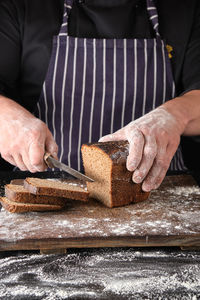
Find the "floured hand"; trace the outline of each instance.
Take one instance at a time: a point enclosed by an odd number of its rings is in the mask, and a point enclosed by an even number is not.
[[[51,133],[47,127],[45,123],[38,119],[25,109],[21,106],[15,102],[2,96],[1,95],[0,102],[1,107],[0,114],[0,152],[2,157],[7,161],[12,164],[16,166],[21,170],[28,170],[31,172],[43,171],[47,168],[43,160],[44,152],[47,151],[51,153],[55,158],[57,155],[58,148],[55,142]]]
[[[129,154],[127,160],[127,169],[133,172],[133,181],[137,183],[142,183],[142,189],[145,191],[149,191],[158,188],[165,176],[170,164],[172,158],[175,153],[180,142],[180,137],[183,132],[185,127],[184,122],[180,122],[174,115],[170,113],[163,107],[160,107],[156,109],[138,119],[130,123],[121,129],[114,133],[103,137],[99,140],[101,142],[123,140],[129,140]]]

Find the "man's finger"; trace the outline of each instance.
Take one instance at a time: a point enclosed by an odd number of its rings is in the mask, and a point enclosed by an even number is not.
[[[146,192],[148,192],[159,187],[163,180],[166,174],[167,170],[168,169],[157,169],[153,167],[152,168],[149,173],[147,177],[143,183],[142,186],[142,190]]]
[[[15,166],[17,166],[15,161],[12,155],[11,155],[7,153],[1,152],[1,157],[5,160],[11,164]]]
[[[23,161],[22,156],[21,154],[16,154],[14,155],[13,156],[13,157],[15,161],[16,165],[20,170],[25,171],[27,170],[27,166],[25,165]]]
[[[163,144],[162,146],[160,145],[159,144],[158,151],[157,156],[156,156],[153,164],[151,169],[148,174],[144,182],[143,183],[142,187],[144,191],[150,191],[150,190],[158,188],[161,183],[162,182],[167,171],[169,167],[172,156],[167,153],[167,149],[168,145]]]
[[[49,130],[45,143],[45,151],[49,153],[56,159],[58,159],[58,146],[55,141],[51,133],[50,132]]]
[[[37,142],[32,142],[29,147],[28,155],[29,157],[29,162],[31,166],[35,169],[40,172],[45,170],[46,169],[46,165],[44,161],[44,144],[40,144]]]
[[[129,142],[129,154],[127,158],[127,162],[126,165],[128,170],[132,172],[133,171],[137,168],[141,161],[142,157],[143,150],[144,144],[144,137],[142,133],[137,129],[133,129],[135,130],[128,134],[127,135],[126,139],[127,138]]]
[[[37,172],[38,170],[34,167],[31,165],[28,153],[25,151],[23,151],[22,154],[23,163],[24,163],[27,169],[28,170],[33,173]]]
[[[145,143],[143,149],[143,153],[140,164],[137,168],[135,172],[134,171],[133,176],[132,178],[135,183],[141,183],[148,173],[153,164],[155,158],[157,154],[157,144],[154,136],[153,135],[151,136],[147,135],[146,137],[145,135]]]
[[[126,136],[124,128],[122,129],[121,129],[112,134],[109,134],[100,138],[99,141],[99,142],[103,142],[114,141],[126,140]]]

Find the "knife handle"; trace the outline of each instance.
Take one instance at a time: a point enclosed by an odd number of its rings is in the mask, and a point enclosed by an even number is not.
[[[48,158],[51,157],[52,157],[50,153],[46,152],[44,155],[44,161],[49,168],[54,168],[54,167]]]

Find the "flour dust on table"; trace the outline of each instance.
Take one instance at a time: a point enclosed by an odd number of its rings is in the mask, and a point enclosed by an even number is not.
[[[161,249],[142,249],[138,248],[126,249],[109,249],[73,250],[69,250],[69,254],[65,255],[53,255],[47,256],[32,254],[21,254],[17,256],[5,257],[0,259],[0,299],[29,300],[33,300],[82,299],[114,299],[118,300],[129,299],[168,299],[195,300],[200,299],[200,269],[198,265],[200,262],[200,253],[196,252],[180,252],[179,250]]]
[[[70,200],[68,200],[66,210],[60,212],[46,213],[37,213],[33,212],[28,214],[11,214],[2,209],[0,212],[0,239],[3,244],[25,240],[50,239],[55,238],[60,240],[64,239],[99,238],[119,237],[128,236],[128,237],[141,236],[145,238],[151,236],[178,236],[194,236],[199,234],[200,230],[200,189],[191,176],[168,176],[159,189],[152,192],[149,200],[139,203],[111,209],[105,207],[96,201],[90,201],[86,203]]]

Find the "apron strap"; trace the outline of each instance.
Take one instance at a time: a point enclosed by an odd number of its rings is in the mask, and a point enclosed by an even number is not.
[[[67,36],[68,34],[68,19],[71,8],[72,10],[73,0],[64,0],[64,4],[63,19],[62,24],[60,28],[59,36],[63,36],[63,35]]]
[[[157,37],[160,37],[159,28],[158,18],[158,14],[156,6],[154,2],[154,0],[146,0],[147,10],[149,17],[149,19],[152,25],[154,31]]]
[[[156,35],[156,37],[160,37],[159,30],[158,15],[156,6],[154,2],[154,0],[146,0],[147,10],[150,22],[151,22],[153,29]],[[73,0],[64,0],[64,8],[63,19],[59,34],[59,36],[66,35],[68,35],[68,19],[71,8],[72,10]]]

